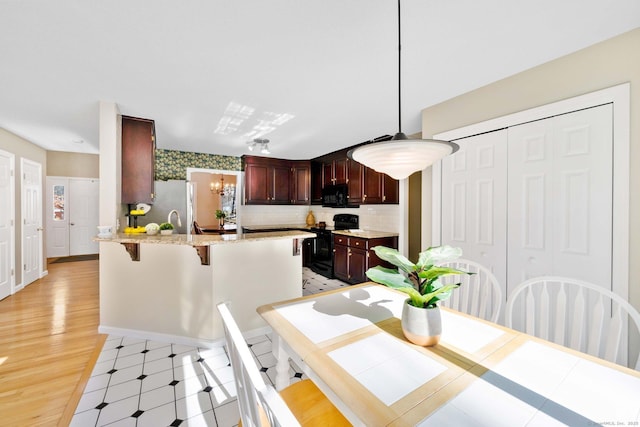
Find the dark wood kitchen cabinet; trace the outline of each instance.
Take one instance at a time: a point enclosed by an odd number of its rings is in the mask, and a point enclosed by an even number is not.
[[[292,179],[291,184],[291,204],[301,204],[306,205],[310,204],[311,198],[311,166],[309,161],[292,161],[291,164]]]
[[[379,265],[383,265],[390,268],[393,267],[378,258],[372,248],[376,246],[385,246],[397,249],[398,242],[396,236],[373,238],[354,237],[338,234],[334,234],[334,256],[333,265],[335,277],[350,284],[355,284],[364,282],[368,280],[365,273],[368,269]]]
[[[155,126],[153,120],[132,117],[122,116],[122,147],[121,202],[127,204],[146,203],[153,204],[155,197],[155,186],[154,182],[155,174]]]
[[[311,174],[310,178],[311,184],[311,204],[322,204],[322,190],[324,185],[323,178],[323,163],[318,161],[310,161],[310,168]]]
[[[254,156],[242,156],[243,169],[245,172],[244,203],[257,205],[274,204],[286,205],[291,204],[310,204],[311,178],[310,161],[294,161]]]
[[[362,204],[399,204],[399,181],[394,179],[387,175],[376,171],[370,168],[363,166],[363,182],[364,192],[362,200]]]
[[[245,204],[289,204],[290,200],[289,196],[291,181],[291,168],[288,161],[285,160],[248,156],[243,157],[245,174]]]

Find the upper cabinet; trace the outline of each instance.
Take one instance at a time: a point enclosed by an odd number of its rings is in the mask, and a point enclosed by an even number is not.
[[[155,187],[154,183],[155,169],[155,126],[153,120],[132,117],[122,116],[122,183],[121,202],[127,204],[146,203],[153,204],[155,197]]]
[[[399,181],[392,178],[385,174],[380,173],[348,158],[345,150],[310,161],[311,163],[311,204],[322,204],[322,190],[326,185],[347,184],[348,190],[349,204],[353,205],[368,204],[399,204]]]
[[[245,173],[244,203],[257,205],[272,204],[310,204],[310,161],[293,161],[254,156],[242,156],[242,162]]]

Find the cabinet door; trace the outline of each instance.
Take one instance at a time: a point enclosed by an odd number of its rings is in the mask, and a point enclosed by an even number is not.
[[[350,247],[348,257],[348,279],[349,283],[355,284],[364,282],[368,280],[365,274],[366,268],[367,251],[363,249],[355,248]]]
[[[357,162],[347,159],[348,173],[348,190],[349,204],[360,204],[363,200],[363,172],[364,166]]]
[[[269,181],[270,169],[267,165],[259,164],[247,164],[245,167],[245,204],[267,204],[270,200],[270,195],[268,183]]]
[[[322,189],[324,185],[323,168],[323,164],[319,162],[311,162],[311,204],[320,204],[322,201]]]
[[[272,165],[270,172],[271,182],[271,204],[290,204],[291,169],[288,164]]]
[[[323,187],[330,185],[332,185],[335,183],[334,168],[333,162],[326,162],[322,164],[323,172]]]
[[[346,282],[350,281],[349,280],[348,265],[348,257],[349,251],[347,246],[341,245],[334,245],[333,256],[334,256],[333,263],[333,273],[335,277]]]
[[[154,184],[155,140],[155,133],[154,122],[150,120],[122,116],[122,188],[121,192],[122,202],[127,204],[144,203],[153,203],[155,196]]]
[[[390,177],[389,175],[383,174],[383,195],[382,202],[385,204],[399,204],[399,181]]]
[[[334,160],[334,171],[335,183],[339,183],[343,184],[348,182],[348,158],[344,157],[346,158],[341,158]]]
[[[311,170],[309,162],[294,162],[291,187],[291,204],[310,204],[311,176]]]
[[[364,174],[363,172],[364,179],[363,186],[364,188],[363,203],[368,204],[379,204],[383,202],[383,174],[380,173],[368,167],[364,167]]]

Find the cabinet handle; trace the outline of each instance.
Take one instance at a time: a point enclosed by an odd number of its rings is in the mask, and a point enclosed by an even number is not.
[[[386,199],[386,196],[383,195],[382,199],[383,203]]]
[[[367,196],[366,193],[363,197],[363,201],[366,200]]]

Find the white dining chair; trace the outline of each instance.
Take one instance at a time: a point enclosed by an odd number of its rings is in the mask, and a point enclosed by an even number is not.
[[[223,322],[226,343],[236,385],[238,406],[240,413],[240,426],[250,427],[265,426],[345,426],[350,424],[338,410],[316,386],[312,381],[307,379],[294,383],[278,393],[272,385],[265,382],[237,325],[230,311],[227,303],[219,303],[217,307]]]
[[[630,304],[617,294],[594,284],[576,279],[553,276],[544,276],[530,279],[517,286],[509,296],[505,311],[506,322],[507,326],[579,351],[640,370],[640,355],[631,356],[627,363],[623,363],[628,354],[625,346],[621,345],[628,336],[627,330],[633,333],[640,333],[640,315]]]
[[[466,275],[444,276],[439,280],[444,284],[461,282],[461,286],[453,291],[450,298],[441,302],[442,305],[492,322],[496,322],[499,316],[503,297],[498,281],[490,270],[478,263],[469,260],[461,259],[456,259],[439,265],[475,273],[472,275]]]

